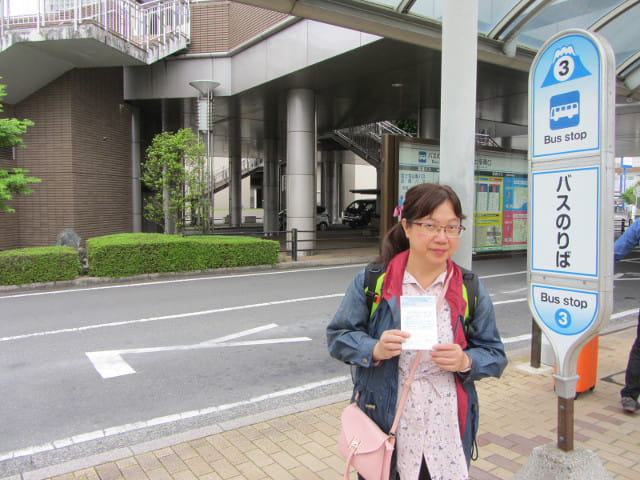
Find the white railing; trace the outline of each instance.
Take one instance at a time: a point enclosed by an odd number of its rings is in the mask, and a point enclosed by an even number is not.
[[[261,158],[243,158],[241,162],[241,172],[244,174],[249,171],[264,165],[264,160]],[[230,171],[228,166],[217,169],[214,173],[214,182],[217,188],[218,185],[229,181]]]
[[[180,35],[188,39],[190,34],[190,17],[189,0],[155,0],[140,4],[132,0],[0,0],[0,34],[15,30],[38,29],[61,26],[73,26],[76,30],[80,24],[94,24],[141,48],[147,49],[154,43],[166,43],[168,36]]]

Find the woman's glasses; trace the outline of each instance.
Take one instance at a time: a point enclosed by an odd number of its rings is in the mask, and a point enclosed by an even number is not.
[[[442,229],[446,236],[450,238],[458,238],[465,229],[465,227],[461,225],[440,225],[436,223],[427,221],[428,222],[419,222],[411,221],[407,223],[419,226],[423,234],[431,236],[436,236]]]

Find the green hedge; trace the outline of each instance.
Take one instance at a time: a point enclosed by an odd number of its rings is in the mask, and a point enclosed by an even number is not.
[[[176,235],[146,234],[119,234],[87,239],[87,256],[91,275],[98,277],[116,277],[152,273],[197,271],[226,267],[245,266],[277,263],[279,246],[279,242],[248,237],[230,236],[200,236],[184,237]]]
[[[71,280],[77,277],[80,272],[81,266],[77,252],[72,247],[56,247],[42,247],[0,251],[0,285],[17,285],[44,282]]]

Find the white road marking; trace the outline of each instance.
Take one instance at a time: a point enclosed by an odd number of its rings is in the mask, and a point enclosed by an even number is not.
[[[243,331],[191,345],[177,345],[171,346],[118,350],[87,352],[85,354],[89,359],[98,373],[105,379],[137,373],[122,357],[123,354],[142,354],[175,351],[184,351],[201,349],[222,348],[244,346],[252,346],[272,344],[291,343],[311,341],[310,337],[295,337],[236,342],[228,342],[231,340],[277,327],[277,324],[270,324]]]
[[[3,296],[0,296],[0,301],[7,299],[36,296],[66,294],[93,291],[127,288],[153,286],[169,284],[217,280],[225,280],[229,279],[266,276],[318,271],[350,268],[365,265],[353,264],[345,265],[298,269],[269,272],[259,272],[243,274],[235,274],[220,276],[212,276],[180,279],[168,280],[162,280],[150,282],[131,283],[71,289],[65,290],[58,290],[39,292],[33,292]]]
[[[500,294],[511,294],[520,292],[524,291],[528,291],[527,290],[528,287],[522,287],[524,288],[520,288],[513,290],[500,292]]]
[[[123,425],[116,426],[90,432],[78,434],[73,436],[57,440],[38,446],[32,446],[9,452],[0,452],[0,462],[21,457],[54,450],[67,446],[78,444],[86,441],[99,439],[160,425],[163,425],[181,420],[207,415],[228,410],[239,407],[255,404],[268,400],[289,396],[319,388],[351,380],[350,375],[332,378],[258,396],[247,400],[205,408],[198,410],[193,410]]]
[[[107,323],[39,332],[5,337],[0,337],[0,343],[5,342],[68,333],[77,333],[97,329],[133,325],[143,323],[177,319],[235,311],[279,305],[336,298],[344,296],[344,293],[340,293],[311,297],[307,297],[244,305],[192,312],[153,317]]]
[[[522,302],[527,301],[527,298],[526,297],[522,297],[522,298],[511,299],[507,300],[497,301],[492,302],[494,306],[498,305],[514,303]]]
[[[503,339],[502,340],[503,344],[507,345],[508,344],[514,343],[531,339],[531,334],[525,334],[517,336]]]
[[[235,278],[242,278],[266,276],[329,270],[342,269],[365,266],[363,264],[351,264],[344,265],[286,270],[271,272],[258,272],[243,274],[236,274],[220,276],[213,276],[168,280],[164,280],[145,282],[110,285],[91,287],[25,293],[2,296],[0,296],[0,300],[36,296],[65,294],[104,290],[152,286],[179,283],[183,283],[216,280],[223,280]],[[483,279],[488,278],[495,278],[505,276],[525,274],[527,271],[519,271],[481,276],[479,278]]]
[[[526,271],[518,271],[514,272],[511,272],[496,274],[489,275],[479,276],[480,279],[492,278],[496,278],[506,276],[517,275],[526,274]]]

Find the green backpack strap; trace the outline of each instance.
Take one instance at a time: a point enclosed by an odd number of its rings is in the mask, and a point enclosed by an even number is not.
[[[372,317],[380,302],[384,277],[386,272],[386,268],[384,264],[380,262],[373,262],[368,264],[365,268],[364,284],[366,304],[370,314],[370,318]]]
[[[471,323],[473,319],[477,300],[479,281],[477,274],[460,266],[463,278],[463,296],[467,304],[465,311],[465,332],[469,333],[473,328]]]
[[[370,314],[371,319],[380,302],[383,284],[386,271],[386,267],[383,263],[377,262],[371,262],[365,268],[364,283],[366,304]],[[469,332],[473,328],[471,323],[473,318],[477,301],[477,297],[479,281],[476,273],[460,266],[463,278],[463,296],[467,305],[465,309],[465,332]]]

